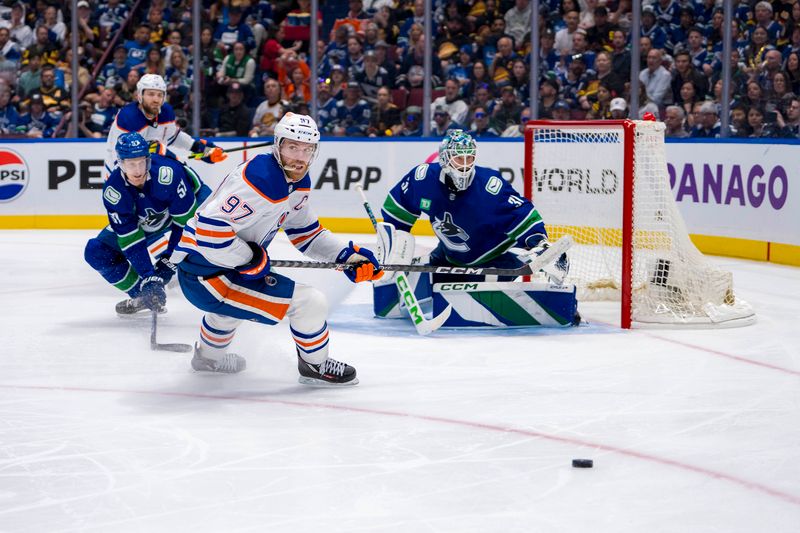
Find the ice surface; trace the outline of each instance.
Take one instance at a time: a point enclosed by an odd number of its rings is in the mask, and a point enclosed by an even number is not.
[[[369,285],[351,286],[341,273],[294,270],[292,276],[321,286],[337,302],[330,319],[332,355],[357,367],[361,384],[347,389],[311,389],[298,384],[293,344],[286,325],[243,324],[232,347],[249,361],[247,371],[237,376],[192,373],[188,354],[150,351],[148,319],[123,320],[115,316],[114,304],[122,298],[82,261],[82,247],[93,231],[8,231],[0,233],[0,325],[0,532],[114,531],[313,532],[796,532],[800,530],[800,269],[716,257],[712,260],[733,271],[738,295],[754,304],[760,321],[744,329],[688,331],[622,331],[616,328],[614,306],[600,302],[580,307],[589,325],[570,330],[443,332],[419,338],[410,322],[372,319]],[[169,290],[168,314],[160,318],[159,342],[195,342],[201,316],[176,289]],[[297,257],[284,240],[269,249],[274,258]],[[594,458],[594,469],[572,469],[572,458]],[[354,239],[369,244],[369,234]]]

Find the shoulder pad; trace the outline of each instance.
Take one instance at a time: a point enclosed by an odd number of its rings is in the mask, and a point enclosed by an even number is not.
[[[173,109],[170,104],[165,102],[162,106],[159,114],[158,119],[159,125],[167,122],[171,122],[175,121],[175,114]]]
[[[270,202],[275,203],[283,201],[288,197],[288,185],[282,170],[277,163],[271,154],[260,154],[248,162],[242,170],[242,178],[256,193]]]
[[[124,106],[119,112],[116,119],[117,125],[119,128],[129,132],[142,130],[147,124],[146,119],[135,101]]]

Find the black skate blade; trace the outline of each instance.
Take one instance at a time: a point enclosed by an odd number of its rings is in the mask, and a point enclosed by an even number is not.
[[[151,350],[156,351],[164,351],[179,352],[184,353],[193,351],[193,347],[189,344],[175,343],[151,343]]]

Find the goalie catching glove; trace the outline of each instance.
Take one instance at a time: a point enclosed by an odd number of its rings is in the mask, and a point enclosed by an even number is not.
[[[374,254],[369,250],[356,245],[350,240],[348,247],[343,249],[338,255],[335,262],[341,264],[343,264],[351,268],[345,268],[344,272],[350,280],[356,283],[364,281],[372,281],[380,279],[384,274]]]
[[[194,159],[199,159],[204,162],[212,164],[221,162],[227,158],[227,154],[219,147],[218,147],[212,142],[204,139],[200,139],[195,141],[190,149],[191,153],[190,157]]]
[[[551,246],[545,235],[539,234],[530,235],[526,240],[526,245],[528,249],[515,253],[520,260],[527,264],[531,263],[534,259],[545,253]],[[559,285],[563,284],[569,272],[569,259],[566,253],[562,253],[556,260],[542,267],[541,271],[545,273],[551,283]]]

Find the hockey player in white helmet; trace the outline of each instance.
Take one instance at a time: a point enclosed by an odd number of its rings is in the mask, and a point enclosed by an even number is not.
[[[178,275],[183,292],[191,303],[205,312],[200,329],[200,339],[196,346],[192,367],[198,371],[234,373],[245,369],[245,358],[227,351],[238,327],[245,319],[272,326],[287,317],[296,348],[301,383],[313,385],[353,385],[358,382],[354,367],[329,358],[326,298],[320,291],[271,270],[268,248],[279,229],[283,229],[296,248],[315,260],[332,261],[346,265],[344,272],[352,282],[377,280],[383,274],[372,252],[351,242],[345,244],[321,226],[309,203],[311,184],[308,169],[318,155],[320,133],[313,118],[288,112],[275,127],[273,152],[256,156],[242,164],[230,173],[187,225],[173,259],[178,265]]]
[[[116,166],[115,146],[119,135],[128,132],[138,132],[163,155],[166,147],[188,151],[192,154],[203,154],[202,161],[209,163],[216,163],[224,160],[228,156],[211,142],[203,139],[195,139],[186,133],[181,131],[176,122],[174,110],[165,100],[167,88],[162,76],[154,74],[145,74],[138,80],[136,93],[137,101],[127,104],[118,112],[107,139],[107,154],[105,162],[105,173],[106,179]]]

